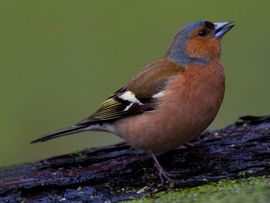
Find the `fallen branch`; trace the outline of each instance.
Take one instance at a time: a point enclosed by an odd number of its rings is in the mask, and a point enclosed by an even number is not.
[[[221,179],[233,179],[270,174],[270,116],[258,117],[246,116],[236,123],[218,131],[206,132],[200,136],[196,141],[191,142],[192,147],[183,147],[159,156],[159,160],[167,171],[175,174],[178,181],[176,184],[161,184],[151,158],[143,152],[135,150],[123,143],[118,145],[100,148],[83,150],[79,153],[60,156],[34,163],[19,166],[0,169],[0,202],[29,202],[42,201],[46,202],[73,201],[83,201],[87,202],[104,201],[108,200],[114,202],[170,189],[175,188],[193,187],[211,182],[215,182]]]

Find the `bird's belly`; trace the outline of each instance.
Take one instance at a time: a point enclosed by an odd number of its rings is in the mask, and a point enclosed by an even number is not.
[[[117,126],[120,126],[119,135],[124,139],[132,146],[136,148],[148,151],[159,152],[163,152],[174,149],[181,145],[186,143],[192,139],[200,134],[203,130],[207,128],[214,118],[217,112],[219,105],[215,107],[201,106],[196,109],[178,108],[174,108],[170,104],[164,111],[160,110],[145,113],[144,117],[139,115],[131,117],[122,121],[118,121]],[[184,105],[182,101],[182,108]]]

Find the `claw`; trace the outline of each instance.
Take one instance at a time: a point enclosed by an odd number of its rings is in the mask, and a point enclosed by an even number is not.
[[[153,157],[155,164],[156,169],[157,167],[158,172],[161,182],[161,183],[170,182],[177,182],[177,180],[176,180],[171,177],[176,175],[174,175],[169,173],[164,170],[164,169],[159,162],[156,157],[153,153],[151,153],[152,159]]]

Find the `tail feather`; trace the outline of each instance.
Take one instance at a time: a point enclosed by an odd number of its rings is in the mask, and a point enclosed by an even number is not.
[[[31,142],[31,144],[39,142],[43,142],[56,138],[71,134],[73,134],[84,131],[85,127],[86,128],[88,127],[84,125],[74,125],[76,126],[72,126],[67,128],[61,129],[52,133],[35,140]]]

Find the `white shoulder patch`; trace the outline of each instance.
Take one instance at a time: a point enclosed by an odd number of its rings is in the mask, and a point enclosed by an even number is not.
[[[129,105],[125,107],[124,111],[128,111],[134,103],[130,103]]]
[[[141,105],[143,104],[136,98],[136,97],[134,93],[130,91],[127,91],[123,93],[118,97],[121,99],[128,101],[132,103],[137,103]]]
[[[160,91],[162,92],[159,92],[153,95],[152,98],[156,98],[154,99],[162,97],[165,95],[164,91]]]

